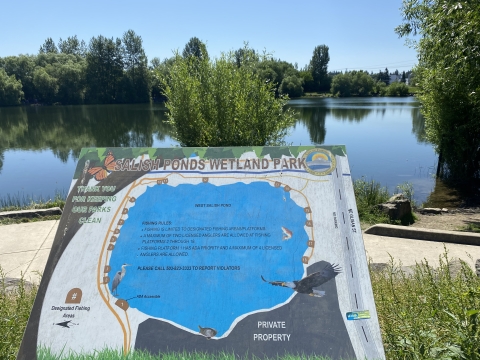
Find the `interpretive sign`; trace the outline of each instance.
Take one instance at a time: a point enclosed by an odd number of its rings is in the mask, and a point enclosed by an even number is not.
[[[18,357],[30,360],[45,354],[98,354],[107,349],[128,353],[140,350],[154,354],[177,352],[229,353],[241,356],[275,357],[288,354],[318,355],[333,359],[385,359],[370,281],[345,146],[292,146],[287,147],[177,148],[88,148],[82,150],[65,207]]]

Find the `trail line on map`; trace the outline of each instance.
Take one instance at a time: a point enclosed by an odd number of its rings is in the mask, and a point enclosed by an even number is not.
[[[109,226],[109,230],[105,236],[97,267],[97,288],[103,300],[107,306],[116,318],[120,325],[124,335],[124,355],[127,355],[129,351],[129,347],[127,347],[128,343],[128,337],[127,332],[123,323],[118,314],[113,308],[110,304],[109,298],[108,296],[108,301],[102,291],[100,280],[102,253],[105,251],[105,247],[108,239],[108,235],[111,230],[113,223],[116,218],[117,217],[121,207],[118,207],[111,221]],[[131,186],[121,203],[122,205],[130,192],[135,185],[135,180]],[[102,284],[106,287],[105,291],[108,295],[108,284]],[[106,253],[106,257],[108,257],[108,250]]]

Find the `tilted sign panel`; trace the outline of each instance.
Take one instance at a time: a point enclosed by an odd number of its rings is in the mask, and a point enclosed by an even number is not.
[[[91,148],[82,150],[63,214],[19,355],[19,359],[31,359],[43,352],[92,354],[107,349],[116,349],[119,353],[140,350],[152,353],[179,352],[234,353],[239,355],[272,356],[290,354],[321,355],[336,359],[362,358],[381,359],[384,355],[345,149],[341,146],[303,147],[202,148],[115,148],[107,149]]]

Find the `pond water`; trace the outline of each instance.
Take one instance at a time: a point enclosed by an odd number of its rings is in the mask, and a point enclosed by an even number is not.
[[[0,200],[8,197],[21,198],[47,199],[57,192],[66,193],[73,175],[77,159],[82,147],[169,147],[179,144],[171,138],[172,130],[165,122],[165,108],[158,104],[140,104],[136,105],[101,105],[0,108]],[[342,99],[322,98],[293,100],[288,104],[298,112],[298,119],[285,140],[289,144],[296,145],[323,144],[327,145],[342,144],[346,145],[353,179],[364,177],[378,181],[393,191],[398,184],[409,182],[413,184],[417,201],[424,202],[433,189],[437,158],[431,145],[424,141],[424,121],[419,110],[419,104],[414,97],[402,98],[350,98]]]

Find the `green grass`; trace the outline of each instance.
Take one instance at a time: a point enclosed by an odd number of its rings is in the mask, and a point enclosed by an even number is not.
[[[5,275],[0,265],[0,359],[15,359],[22,339],[23,335],[33,304],[37,291],[37,286],[30,287],[21,279],[18,286],[13,289],[6,290]]]
[[[401,269],[401,265],[391,260],[387,267],[380,271],[371,270],[370,275],[387,359],[441,359],[461,359],[480,360],[480,280],[468,266],[463,263],[457,275],[453,276],[449,270],[451,262],[446,251],[439,259],[440,266],[435,270],[426,263],[417,264],[412,275],[408,275]],[[3,279],[4,275],[0,269],[0,350],[1,358],[6,360],[15,359],[36,293],[36,286],[29,290],[22,281],[16,291],[5,292]],[[168,353],[156,356],[136,350],[124,358],[121,351],[109,349],[102,350],[90,355],[71,353],[54,356],[46,348],[39,350],[39,360],[110,359],[142,360],[159,359],[171,360],[210,359],[234,359],[233,355],[228,353],[213,357],[202,353]],[[287,355],[277,358],[287,360],[326,359],[321,357],[311,358],[304,356]]]
[[[465,359],[476,360],[480,359],[480,279],[464,262],[457,276],[452,276],[449,270],[451,261],[446,252],[440,258],[440,266],[434,270],[426,262],[416,265],[413,275],[407,276],[400,268],[400,264],[394,264],[393,259],[387,268],[380,272],[371,272],[371,280],[385,348],[388,359]]]
[[[54,207],[59,207],[63,209],[67,195],[66,193],[57,192],[53,199],[46,200],[41,197],[36,199],[32,196],[18,195],[12,195],[8,194],[4,197],[0,197],[0,212],[9,211],[23,210],[36,209],[46,209]]]
[[[333,95],[329,92],[305,92],[302,98],[319,97],[333,97]]]
[[[471,232],[480,233],[480,223],[474,222],[470,223],[468,223],[468,224],[460,228],[459,231]]]
[[[401,220],[392,220],[384,213],[375,206],[387,202],[393,194],[389,193],[388,189],[374,180],[367,181],[365,177],[359,178],[361,179],[354,180],[353,184],[355,197],[360,220],[363,229],[374,224],[385,223],[401,225],[409,225],[414,223],[416,218],[413,212],[404,216]],[[406,182],[401,184],[396,187],[396,193],[402,193],[411,203],[412,208],[415,207],[415,202],[413,196],[415,192],[411,183]]]
[[[389,217],[374,206],[386,202],[391,196],[386,187],[382,187],[379,183],[373,180],[368,181],[363,177],[354,181],[353,184],[359,217],[362,224],[369,225],[380,223],[389,223],[390,221]]]
[[[253,357],[239,357],[232,353],[227,353],[223,352],[213,356],[210,354],[199,352],[191,353],[183,352],[177,353],[179,352],[164,353],[160,355],[153,355],[147,352],[141,351],[133,351],[124,356],[122,350],[106,349],[99,351],[95,351],[91,354],[84,354],[72,352],[58,356],[51,353],[50,349],[42,348],[38,351],[37,356],[38,360],[114,360],[116,359],[129,360],[210,360],[214,359],[217,360],[264,359],[263,358]],[[330,358],[319,356],[306,356],[287,355],[275,357],[278,360],[330,360]]]
[[[30,222],[44,221],[53,220],[59,220],[61,217],[61,215],[53,215],[49,216],[41,216],[33,218],[8,218],[0,219],[0,225],[8,225],[25,223]]]
[[[14,196],[10,195],[0,198],[0,212],[22,210],[43,209],[47,209],[55,207],[60,207],[63,211],[67,194],[57,192],[53,199],[44,200],[43,198],[34,199],[33,197],[28,197],[17,195]],[[60,219],[60,215],[55,215],[51,216],[47,216],[31,218],[0,218],[0,225],[6,225],[30,222],[52,220],[56,220]]]

